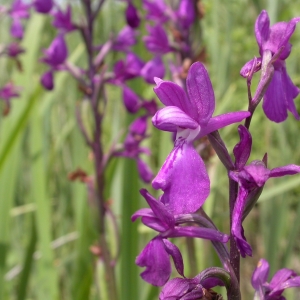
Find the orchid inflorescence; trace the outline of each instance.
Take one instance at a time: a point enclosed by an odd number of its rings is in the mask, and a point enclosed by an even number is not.
[[[136,259],[136,265],[147,268],[140,275],[146,281],[156,286],[164,286],[160,294],[160,300],[199,299],[214,299],[207,296],[216,285],[226,286],[228,299],[241,299],[239,284],[239,265],[240,257],[252,256],[252,247],[247,241],[242,223],[257,201],[267,180],[271,178],[300,173],[300,166],[290,165],[268,169],[267,153],[261,160],[248,161],[251,153],[252,137],[249,129],[253,114],[259,102],[263,99],[263,110],[270,120],[278,123],[286,119],[288,109],[298,121],[300,119],[293,101],[300,91],[292,82],[286,70],[285,61],[291,51],[289,40],[300,18],[295,18],[288,22],[280,22],[271,26],[267,12],[263,10],[255,22],[255,33],[261,57],[250,60],[241,70],[241,75],[247,79],[249,100],[248,111],[232,112],[212,117],[215,107],[214,91],[207,70],[201,62],[194,62],[189,69],[185,84],[181,86],[173,82],[155,78],[156,86],[153,90],[165,107],[159,110],[151,120],[156,128],[176,134],[174,146],[152,183],[152,187],[163,192],[156,200],[145,188],[140,191],[150,207],[137,211],[132,217],[133,222],[140,216],[142,223],[160,233],[150,241]],[[206,135],[228,172],[229,185],[230,235],[220,232],[212,221],[205,213],[202,207],[210,193],[210,182],[206,167],[193,145],[196,140]],[[179,249],[167,239],[176,237],[191,237],[211,240],[223,266],[222,268],[212,267],[200,272],[195,278],[187,278],[184,273],[184,264]],[[280,269],[268,284],[269,264],[262,258],[252,276],[252,285],[255,290],[255,299],[266,300],[286,299],[282,294],[286,288],[300,286],[300,276],[290,269]],[[240,140],[233,150],[234,159],[233,161],[217,129],[245,120],[245,125],[238,125]],[[253,74],[261,69],[261,77],[255,94],[252,98],[250,87]],[[181,277],[170,280],[171,270],[169,255],[173,259],[176,270]],[[226,244],[230,240],[229,250]]]

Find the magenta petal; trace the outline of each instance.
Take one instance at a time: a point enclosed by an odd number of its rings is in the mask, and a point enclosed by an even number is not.
[[[274,287],[274,289],[270,292],[269,296],[274,298],[277,297],[281,296],[281,295],[285,289],[293,287],[300,287],[300,276],[298,276],[287,280],[286,281],[281,283]],[[286,298],[275,298],[277,299],[284,299]]]
[[[193,237],[211,240],[212,241],[217,241],[223,243],[227,243],[229,239],[229,236],[225,234],[214,229],[190,226],[186,226],[182,227],[176,227],[167,231],[168,232],[162,233],[162,236],[171,238],[174,237]]]
[[[270,22],[268,14],[264,9],[257,18],[256,20],[255,27],[255,33],[257,42],[260,49],[262,48],[263,44],[268,38],[269,34]]]
[[[156,57],[146,63],[144,67],[143,67],[141,71],[141,75],[147,83],[154,84],[154,77],[163,78],[165,74],[165,69],[164,64],[160,56],[156,56]]]
[[[143,224],[150,228],[155,230],[156,231],[160,232],[164,232],[170,228],[158,218],[156,217],[149,217],[145,216],[144,218],[143,216],[141,220]]]
[[[242,68],[240,72],[240,75],[245,78],[247,78],[249,75],[253,67],[253,65],[255,62],[256,60],[256,65],[254,67],[254,73],[259,71],[261,68],[262,58],[254,58],[246,63]]]
[[[201,127],[200,132],[198,135],[198,139],[214,131],[234,123],[240,122],[249,116],[250,116],[250,113],[246,111],[239,111],[237,112],[233,112],[220,115],[211,118],[208,123],[204,126]]]
[[[159,129],[165,131],[176,132],[178,128],[177,127],[192,129],[195,129],[200,125],[195,121],[179,108],[175,106],[168,106],[160,110],[153,116],[152,121],[153,125]]]
[[[192,117],[189,112],[191,109],[192,104],[189,101],[185,92],[182,87],[170,81],[165,81],[158,78],[154,78],[155,82],[156,82],[157,86],[153,89],[156,94],[162,103],[166,106],[176,106],[186,113]]]
[[[178,278],[174,278],[166,283],[166,284],[163,288],[159,296],[159,300],[167,300],[182,299],[177,297],[181,297],[186,294],[190,287],[189,283],[189,279]]]
[[[284,86],[282,82],[282,72],[275,70],[272,80],[269,85],[265,94],[263,102],[263,109],[266,115],[270,120],[278,123],[283,121],[288,117],[287,110],[287,104],[285,98]]]
[[[145,199],[149,205],[153,212],[156,217],[157,217],[163,222],[170,228],[174,227],[175,223],[175,220],[173,215],[168,211],[163,203],[157,200],[145,189],[141,189],[140,192],[140,193]]]
[[[123,87],[123,101],[126,108],[130,113],[135,113],[137,112],[139,108],[139,104],[140,100],[137,94],[133,92],[130,88],[125,85]]]
[[[215,107],[215,98],[213,89],[208,73],[203,64],[197,62],[192,64],[189,70],[186,82],[187,91],[191,104],[188,108],[188,114],[196,120],[202,125],[207,124],[211,117],[214,111]]]
[[[155,178],[152,183],[153,188],[158,189],[162,189],[164,193],[162,201],[170,212],[174,214],[192,213],[198,210],[202,205],[208,196],[210,189],[210,182],[204,163],[192,145],[188,143],[183,139],[177,141],[174,148],[167,158],[164,164]]]
[[[299,173],[300,173],[300,166],[299,166],[292,164],[290,165],[285,166],[281,167],[278,167],[271,170],[269,177],[281,177],[287,175],[293,175]]]
[[[233,151],[236,161],[236,168],[237,170],[241,170],[245,165],[246,164],[251,152],[252,142],[252,138],[250,133],[247,129],[247,128],[241,125],[238,127],[238,131],[240,136],[240,142],[234,147]]]
[[[252,256],[252,250],[250,245],[248,244],[244,235],[244,231],[242,225],[242,218],[246,200],[248,194],[247,190],[240,186],[237,200],[236,201],[233,212],[232,224],[231,233],[235,240],[237,246],[240,252],[242,257],[248,256]]]
[[[145,216],[150,217],[155,217],[154,213],[153,212],[150,208],[143,208],[141,209],[140,209],[134,213],[131,217],[131,221],[134,222],[137,218]]]
[[[166,251],[163,241],[159,238],[155,238],[149,242],[143,250],[136,259],[136,264],[141,267],[146,267],[145,271],[141,273],[141,277],[147,282],[153,285],[158,286],[163,286],[168,280],[171,274],[171,266],[169,256]]]
[[[184,268],[183,259],[181,254],[177,246],[172,243],[166,239],[163,239],[163,241],[165,245],[165,249],[167,252],[172,258],[177,271],[180,275],[184,277]]]
[[[264,259],[260,259],[254,272],[253,271],[252,280],[251,278],[252,286],[256,289],[254,290],[259,290],[262,285],[267,282],[269,273],[269,263]]]
[[[153,173],[149,166],[142,160],[139,157],[137,160],[137,166],[139,174],[142,180],[146,183],[150,183],[153,178]]]

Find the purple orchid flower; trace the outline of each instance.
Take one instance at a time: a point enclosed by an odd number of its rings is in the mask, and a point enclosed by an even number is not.
[[[12,43],[10,44],[6,47],[6,51],[5,51],[9,57],[14,58],[18,58],[16,57],[25,52],[25,49],[21,47],[18,43]]]
[[[24,34],[23,25],[22,27],[21,19],[28,19],[29,17],[29,12],[30,6],[29,4],[25,4],[22,0],[15,0],[12,5],[10,11],[9,9],[9,14],[13,20],[11,27],[10,32],[12,36],[18,39],[22,39]]]
[[[137,8],[133,5],[131,1],[128,1],[128,5],[125,12],[125,15],[127,23],[131,28],[136,28],[138,27],[140,23],[140,19],[139,17]]]
[[[187,29],[192,25],[195,19],[196,14],[194,4],[194,2],[189,0],[181,0],[180,3],[179,7],[176,13],[177,19],[182,28],[186,30]]]
[[[194,237],[207,239],[224,243],[228,241],[229,237],[225,234],[221,233],[215,229],[195,227],[193,226],[176,226],[176,218],[161,201],[158,201],[143,188],[140,192],[150,206],[150,209],[141,209],[132,215],[132,221],[135,221],[139,217],[141,217],[141,221],[147,226],[159,232],[159,235],[157,236],[148,243],[136,260],[136,264],[142,267],[146,267],[146,269],[141,275],[144,280],[154,285],[161,286],[165,284],[169,278],[171,273],[171,268],[169,258],[169,254],[173,258],[176,269],[181,276],[184,276],[184,269],[182,257],[178,248],[166,239],[168,238],[177,237]]]
[[[67,46],[65,42],[63,34],[59,34],[52,42],[48,49],[47,49],[43,51],[45,55],[42,59],[42,61],[50,66],[50,67],[55,69],[65,61],[68,55],[68,51]]]
[[[161,189],[165,192],[161,200],[173,214],[188,213],[192,213],[198,210],[202,205],[209,194],[210,188],[210,183],[204,163],[194,148],[192,143],[196,138],[200,138],[214,131],[233,123],[239,122],[249,116],[249,112],[234,112],[212,117],[215,106],[215,100],[213,90],[209,76],[203,64],[197,62],[190,67],[187,78],[187,95],[181,87],[174,83],[156,78],[157,86],[153,89],[161,101],[166,107],[158,111],[152,119],[153,125],[159,129],[176,133],[177,135],[174,148],[167,158],[164,164],[158,174],[152,182],[152,186],[156,189]]]
[[[260,259],[256,268],[253,273],[252,278],[252,287],[256,290],[255,295],[255,300],[283,300],[287,299],[282,295],[285,289],[293,287],[300,287],[300,278],[293,270],[285,268],[277,271],[274,275],[269,284],[267,281],[269,274],[269,263],[264,259]]]
[[[44,87],[45,89],[51,91],[49,90],[53,90],[54,86],[54,84],[53,71],[51,70],[46,72],[42,75],[42,76],[40,80],[40,82]]]
[[[135,31],[129,26],[125,26],[120,32],[116,38],[113,45],[113,49],[117,51],[122,51],[126,52],[130,50],[128,49],[135,44],[137,43]]]
[[[43,14],[46,14],[50,12],[53,6],[53,1],[51,0],[35,0],[33,3],[34,6],[36,11]]]
[[[72,22],[72,12],[71,7],[72,6],[68,5],[66,10],[64,13],[63,11],[59,9],[56,11],[52,13],[54,19],[53,20],[52,25],[56,28],[61,30],[62,32],[67,33],[77,29],[75,25]]]
[[[250,155],[252,140],[251,136],[247,129],[243,126],[239,126],[240,141],[234,149],[234,153],[236,160],[236,170],[228,172],[231,179],[239,183],[239,190],[237,199],[234,208],[233,213],[231,234],[233,235],[242,257],[248,256],[252,256],[252,251],[251,246],[247,243],[242,225],[243,212],[248,198],[251,192],[253,194],[256,190],[261,189],[269,178],[276,177],[281,177],[287,175],[293,175],[300,172],[300,166],[294,165],[289,165],[268,170],[263,161],[258,160],[252,161],[249,165],[245,166],[246,163]]]
[[[165,74],[165,69],[164,64],[160,56],[156,56],[151,60],[147,62],[144,66],[141,71],[141,75],[147,83],[154,84],[154,77],[156,77],[163,78]]]
[[[14,84],[10,82],[6,84],[0,89],[0,99],[1,99],[5,102],[6,106],[5,110],[4,110],[3,114],[6,115],[9,113],[11,105],[11,100],[12,98],[16,98],[20,96],[19,93],[21,90],[21,88],[14,85]]]
[[[273,61],[274,74],[264,96],[263,103],[263,109],[267,117],[271,120],[278,123],[284,121],[287,117],[287,111],[289,110],[298,121],[300,118],[294,103],[294,98],[296,98],[300,91],[292,82],[287,72],[285,62],[290,54],[292,45],[288,42],[291,37],[300,18],[294,18],[288,22],[278,22],[270,27],[270,21],[267,13],[264,9],[258,17],[255,24],[255,33],[261,57],[257,59],[257,64],[254,69],[255,72],[261,68],[261,61],[266,54],[270,51],[273,57],[279,57]],[[244,77],[248,77],[249,70],[253,64],[254,60],[250,60],[242,69],[240,74]]]
[[[163,27],[159,24],[158,24],[154,26],[147,26],[147,30],[149,34],[149,35],[144,37],[143,40],[148,50],[153,53],[162,55],[172,51],[172,49],[169,44],[168,37]]]
[[[166,22],[169,18],[166,13],[167,9],[167,7],[163,0],[143,0],[144,9],[147,11],[146,19],[148,20],[152,20],[156,22],[162,23]]]
[[[136,113],[139,109],[141,106],[141,101],[137,94],[131,89],[125,85],[123,85],[123,99],[124,105],[129,113]]]

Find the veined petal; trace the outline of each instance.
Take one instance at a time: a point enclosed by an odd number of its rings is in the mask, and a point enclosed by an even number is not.
[[[208,196],[210,189],[210,182],[204,163],[199,155],[190,143],[187,143],[185,139],[177,140],[174,148],[167,158],[164,164],[157,175],[152,182],[153,189],[162,189],[164,193],[161,200],[170,212],[174,214],[192,213],[198,210],[202,205]]]
[[[152,121],[153,125],[159,129],[161,130],[175,132],[177,131],[177,127],[192,129],[198,128],[199,124],[179,108],[175,106],[168,106],[160,110],[153,116]]]
[[[300,166],[299,166],[292,164],[290,165],[285,166],[281,167],[278,167],[271,170],[270,173],[269,177],[281,177],[287,175],[293,175],[299,173],[300,173]]]
[[[174,237],[193,237],[207,239],[213,241],[217,241],[223,243],[227,243],[229,239],[229,236],[217,230],[209,228],[205,228],[192,226],[188,226],[180,227],[178,226],[172,229],[171,229],[164,233],[162,233],[162,236],[171,238]]]
[[[240,122],[249,116],[250,116],[250,113],[246,111],[237,111],[239,112],[234,112],[223,114],[218,116],[212,117],[209,121],[205,126],[201,126],[200,132],[198,136],[198,138],[200,138],[214,131],[234,123]]]
[[[242,257],[248,256],[252,256],[252,250],[250,245],[248,244],[244,235],[244,231],[242,225],[242,218],[246,200],[248,193],[248,191],[244,188],[240,186],[237,200],[236,201],[233,212],[233,216],[232,223],[231,233],[235,240],[237,246],[240,252]]]
[[[178,273],[182,276],[184,277],[184,268],[183,259],[181,254],[177,246],[172,243],[166,239],[163,239],[163,244],[164,242],[166,252],[171,256],[174,262],[174,264]]]
[[[257,18],[256,20],[255,27],[255,33],[257,42],[261,53],[261,48],[262,48],[264,43],[268,38],[269,34],[270,22],[268,14],[264,9]]]
[[[189,70],[186,82],[187,91],[191,104],[188,108],[188,114],[198,121],[200,125],[206,125],[211,118],[215,108],[215,98],[213,89],[208,73],[203,64],[197,62],[192,64]]]
[[[163,241],[159,238],[155,238],[150,241],[136,259],[136,264],[141,267],[146,267],[145,271],[141,273],[141,277],[147,282],[153,285],[158,286],[163,286],[168,280],[171,274],[171,265],[168,254],[165,249]]]
[[[196,108],[194,107],[190,107],[192,106],[183,88],[176,84],[170,81],[166,81],[162,80],[159,78],[155,77],[154,80],[157,85],[154,89],[153,89],[156,94],[162,103],[167,106],[176,106],[186,113],[187,114],[192,117],[193,116],[189,114],[190,110],[192,110]]]
[[[270,120],[278,123],[283,121],[288,117],[287,110],[287,103],[285,98],[285,94],[284,87],[282,80],[282,72],[275,69],[273,77],[267,89],[264,97],[262,106],[264,111],[266,115]]]
[[[281,282],[281,284],[277,285],[270,293],[268,296],[272,297],[273,296],[277,297],[281,295],[285,289],[293,287],[300,287],[300,276],[298,276],[293,278],[292,278],[285,281],[286,282]],[[285,298],[281,298],[279,299],[283,299]]]
[[[234,147],[233,151],[236,161],[236,168],[237,170],[241,170],[245,165],[246,164],[251,152],[252,142],[252,138],[250,133],[247,129],[247,128],[241,125],[238,127],[238,131],[240,136],[240,142]]]

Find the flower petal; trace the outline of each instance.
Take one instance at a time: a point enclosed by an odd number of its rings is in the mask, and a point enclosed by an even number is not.
[[[299,173],[300,173],[300,166],[299,166],[292,164],[290,165],[289,165],[272,169],[270,172],[269,178],[270,177],[281,177],[287,175],[293,175]]]
[[[285,100],[285,95],[284,86],[282,80],[282,72],[275,69],[273,77],[266,91],[263,101],[263,109],[266,115],[270,120],[278,123],[283,121],[288,117],[287,110],[287,104]]]
[[[252,142],[252,138],[250,133],[247,129],[247,128],[241,125],[238,127],[238,131],[240,136],[240,142],[234,147],[233,151],[236,161],[235,165],[237,170],[241,170],[246,164],[251,152]]]
[[[184,277],[184,268],[183,259],[181,254],[177,246],[172,243],[166,239],[163,239],[163,240],[165,247],[166,252],[171,256],[174,262],[174,264],[178,273],[182,276]]]
[[[281,295],[285,289],[293,287],[300,287],[300,276],[296,276],[298,277],[295,277],[285,281],[278,285],[274,287],[274,288],[270,293],[268,296],[273,297],[277,297],[281,296]],[[277,298],[280,299],[285,299],[283,298]]]
[[[253,286],[255,290],[259,290],[262,285],[267,282],[269,273],[269,263],[264,259],[260,259],[255,270],[254,270],[251,281],[252,285]]]
[[[140,209],[134,213],[131,217],[131,221],[134,222],[137,218],[145,216],[148,217],[152,217],[154,218],[155,216],[153,212],[150,208],[144,208]]]
[[[152,121],[153,125],[159,129],[161,130],[175,132],[177,131],[178,127],[190,129],[195,129],[200,125],[179,108],[175,106],[168,106],[160,110],[153,116]]]
[[[150,183],[153,178],[153,173],[149,166],[142,160],[139,158],[137,158],[137,164],[138,172],[140,176],[141,179],[146,183]]]
[[[210,189],[210,181],[204,164],[199,155],[190,143],[187,143],[185,139],[181,139],[176,141],[174,148],[167,158],[164,164],[155,178],[152,183],[153,188],[158,189],[162,189],[164,193],[161,200],[166,206],[169,211],[174,214],[192,213],[198,210],[202,205],[208,196]]]
[[[253,73],[258,72],[261,68],[262,60],[261,56],[260,58],[255,58],[249,61],[244,65],[240,71],[240,75],[245,78],[247,78],[249,75],[253,67],[254,62],[256,65],[254,67]]]
[[[269,33],[270,22],[268,14],[264,9],[257,18],[256,20],[255,27],[255,33],[257,42],[261,53],[261,49],[264,43],[268,39]]]
[[[200,125],[204,125],[208,123],[214,111],[215,107],[215,98],[213,89],[208,73],[203,64],[197,62],[192,64],[189,70],[186,82],[187,91],[191,104],[188,108],[188,114],[192,117],[199,122]]]
[[[234,123],[240,122],[249,116],[250,116],[250,113],[246,111],[237,111],[239,112],[234,112],[228,113],[213,117],[209,121],[205,126],[201,126],[200,132],[198,136],[198,138],[200,138],[214,131]]]
[[[242,257],[248,256],[252,256],[252,250],[250,245],[248,244],[244,235],[244,231],[242,225],[242,218],[246,200],[248,193],[248,191],[244,188],[240,186],[237,200],[236,201],[233,212],[232,224],[231,233],[235,240],[237,246],[239,250]]]
[[[156,57],[149,61],[145,64],[141,71],[141,75],[147,83],[154,84],[154,77],[156,77],[163,78],[165,74],[165,69],[164,64],[160,56],[156,56]]]
[[[153,285],[158,286],[163,286],[168,280],[171,274],[171,266],[169,256],[166,251],[162,239],[158,238],[154,238],[154,239],[150,241],[136,259],[136,264],[141,267],[146,267],[145,271],[141,273],[141,277],[147,282]]]

